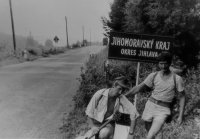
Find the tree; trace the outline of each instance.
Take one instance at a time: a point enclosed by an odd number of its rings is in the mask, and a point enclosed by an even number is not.
[[[83,43],[83,46],[87,46],[87,44],[88,42],[86,38]]]
[[[54,47],[53,42],[51,39],[47,39],[45,43],[45,47],[52,48]]]
[[[200,46],[200,14],[199,10],[200,4],[193,0],[129,0],[126,5],[124,12],[125,16],[125,31],[130,31],[136,33],[142,33],[154,35],[161,35],[174,36],[175,40],[175,48],[173,52],[182,62],[182,66],[184,65],[188,68],[196,67],[199,62],[198,57],[200,49],[199,44]]]
[[[27,36],[26,44],[26,48],[34,48],[38,46],[39,46],[39,45],[38,41],[34,40],[33,36],[31,35],[31,31],[28,37]]]
[[[124,10],[127,0],[114,0],[114,2],[110,5],[111,9],[111,13],[110,11],[109,16],[110,20],[105,17],[101,17],[102,23],[103,23],[103,27],[106,32],[106,33],[103,34],[107,37],[109,36],[109,34],[110,30],[119,31],[123,31],[123,26],[125,25],[124,20],[125,15],[123,10]]]
[[[77,41],[76,44],[80,47],[81,46],[81,42],[79,41]]]

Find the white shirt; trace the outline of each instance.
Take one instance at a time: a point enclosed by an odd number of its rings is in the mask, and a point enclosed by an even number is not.
[[[85,111],[87,116],[96,120],[99,122],[103,122],[105,113],[106,113],[107,109],[108,97],[108,93],[110,89],[102,89],[98,91],[93,95],[93,96],[88,105],[86,111]],[[139,115],[136,109],[132,103],[123,95],[121,95],[120,98],[120,103],[123,107],[123,110],[130,114],[130,119],[132,120],[136,119]],[[115,108],[119,102],[119,98],[117,98],[115,104]],[[112,118],[113,115],[111,115],[108,119]],[[100,100],[101,95],[103,95],[101,99]]]
[[[154,76],[157,73],[152,73],[148,75],[148,76],[144,81],[145,84],[149,87],[154,87],[154,90],[152,92],[152,97],[158,100],[160,100],[166,102],[172,102],[172,100],[175,94],[175,84],[173,74],[169,77],[169,79],[165,81],[161,78],[160,73],[159,71],[155,77]],[[176,82],[176,89],[178,92],[182,92],[184,89],[183,82],[182,78],[178,75],[175,74]],[[154,77],[154,81],[153,82],[153,77]]]

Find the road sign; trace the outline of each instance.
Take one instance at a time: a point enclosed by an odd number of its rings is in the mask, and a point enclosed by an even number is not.
[[[173,37],[165,36],[148,35],[142,34],[125,33],[121,32],[112,32],[114,31],[110,32],[109,42],[108,57],[109,59],[128,60],[142,62],[157,62],[157,57],[161,51],[168,51],[170,52],[173,46],[173,42],[174,38]]]
[[[59,39],[56,35],[54,38],[55,43],[56,43],[60,40]]]

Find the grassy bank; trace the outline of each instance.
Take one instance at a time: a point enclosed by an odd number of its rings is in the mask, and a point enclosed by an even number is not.
[[[92,96],[96,91],[102,88],[106,87],[104,74],[103,71],[103,64],[107,57],[107,49],[105,49],[98,54],[90,56],[89,60],[85,64],[85,66],[81,68],[81,72],[79,80],[80,84],[79,88],[75,95],[73,99],[74,101],[74,109],[69,114],[63,122],[63,126],[61,128],[62,133],[64,133],[66,139],[74,139],[75,137],[85,133],[89,128],[84,111]],[[200,126],[200,119],[199,121],[200,113],[200,86],[199,82],[200,78],[200,74],[198,72],[200,69],[196,70],[191,70],[184,78],[187,100],[184,123],[179,127],[176,126],[175,120],[177,116],[177,111],[174,117],[174,121],[169,124],[165,125],[162,131],[163,139],[193,139],[199,134]],[[125,75],[130,77],[134,86],[135,82],[137,63],[135,62],[131,62],[111,60],[110,63],[110,85],[112,84],[112,80],[116,77],[121,75]],[[140,78],[139,82],[143,81],[147,76],[157,66],[153,64],[141,63],[140,72]],[[146,90],[144,90],[138,95],[137,108],[141,115],[148,97],[150,93]],[[144,125],[143,121],[139,118],[137,122],[136,130],[135,135],[135,139],[145,139],[146,133],[144,129]],[[133,101],[133,98],[128,98],[132,101]]]
[[[31,48],[27,49],[26,56],[25,58],[24,54],[23,49],[18,49],[14,52],[13,50],[8,49],[6,45],[4,44],[0,44],[0,67],[8,65],[10,65],[24,62],[25,61],[32,61],[42,57],[49,57],[51,55],[56,55],[62,53],[63,53],[68,50],[66,47],[55,48],[47,49]]]

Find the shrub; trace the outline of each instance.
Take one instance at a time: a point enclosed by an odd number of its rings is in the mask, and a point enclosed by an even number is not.
[[[29,54],[37,56],[39,53],[37,49],[35,48],[29,48],[26,50],[30,53]]]
[[[74,44],[72,44],[72,48],[76,48],[80,47],[80,45],[76,43]]]

